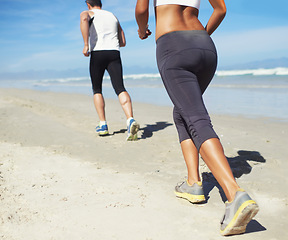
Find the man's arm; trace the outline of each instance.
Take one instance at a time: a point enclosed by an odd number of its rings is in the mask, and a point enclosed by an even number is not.
[[[118,27],[118,32],[119,46],[121,47],[125,47],[126,45],[126,40],[124,32],[119,22]]]
[[[80,28],[82,35],[84,43],[84,45],[83,52],[84,56],[88,57],[89,55],[89,23],[90,17],[88,11],[83,11],[80,15]]]

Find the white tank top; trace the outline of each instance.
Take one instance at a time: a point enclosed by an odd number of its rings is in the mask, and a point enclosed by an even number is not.
[[[120,49],[119,45],[118,30],[118,24],[119,24],[118,20],[112,13],[105,10],[99,9],[93,9],[89,11],[95,12],[94,13],[94,14],[91,18],[91,24],[89,29],[90,43],[90,51],[109,50],[118,50]]]
[[[170,4],[174,4],[186,6],[193,7],[199,9],[200,7],[200,1],[202,0],[154,0],[154,7],[162,5]]]

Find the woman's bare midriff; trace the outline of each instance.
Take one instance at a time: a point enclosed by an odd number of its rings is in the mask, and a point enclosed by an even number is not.
[[[161,36],[167,33],[175,31],[196,30],[205,30],[201,23],[198,19],[198,9],[191,7],[182,6],[178,5],[162,5],[156,7],[155,13],[156,17],[156,40]]]

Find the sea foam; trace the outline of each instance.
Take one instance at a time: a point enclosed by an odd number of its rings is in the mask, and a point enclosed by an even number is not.
[[[237,70],[221,70],[216,72],[216,76],[231,76],[248,75],[260,76],[275,75],[280,75],[278,76],[288,75],[288,68],[280,68],[280,67],[278,68],[267,69],[263,68],[255,69]]]

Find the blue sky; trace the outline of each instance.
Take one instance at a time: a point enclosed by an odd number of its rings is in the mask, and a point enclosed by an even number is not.
[[[85,0],[76,0],[72,1],[62,0],[0,0],[0,72],[15,72],[49,70],[55,70],[59,71],[82,68],[88,68],[89,59],[82,56],[83,45],[79,25],[79,16],[81,11],[86,10]],[[256,0],[226,0],[227,14],[222,24],[212,36],[218,49],[219,61],[219,66],[227,66],[274,58],[288,57],[288,19],[287,14],[288,4],[287,0],[280,0],[272,2]],[[149,24],[153,34],[149,39],[143,41],[138,39],[136,22],[134,16],[134,9],[136,0],[102,0],[103,8],[114,13],[119,19],[127,39],[127,47],[120,49],[124,68],[150,68],[155,68],[156,64],[155,60],[154,17],[151,0],[151,16]],[[213,10],[207,0],[202,0],[200,10],[200,19],[204,26]]]

